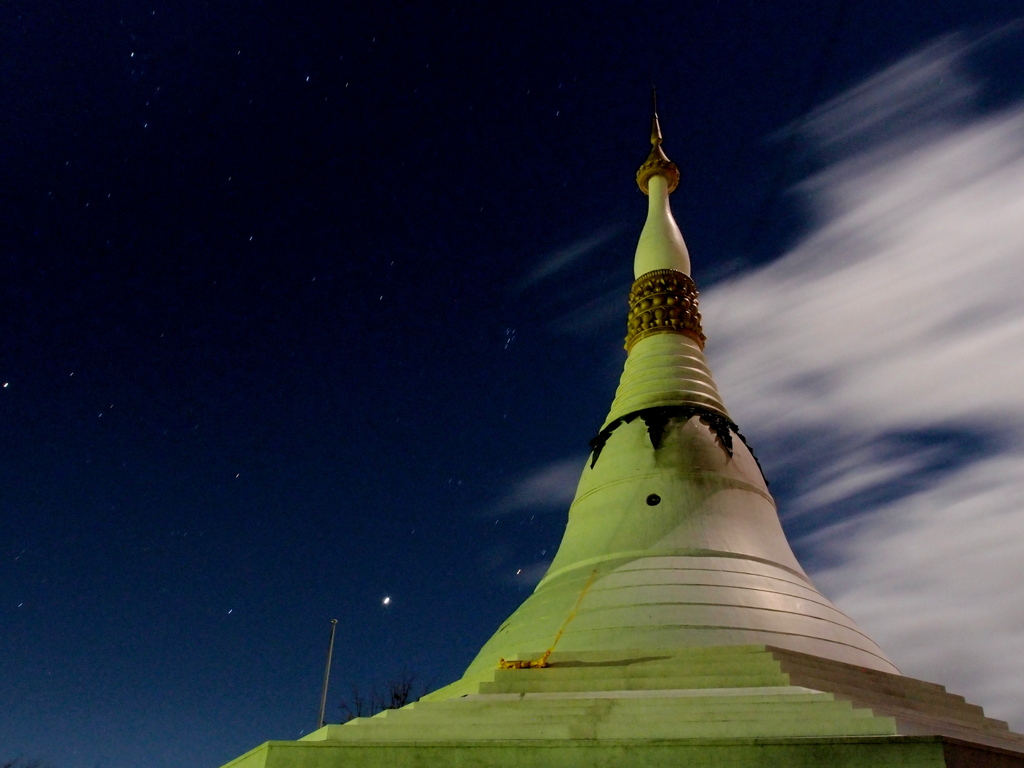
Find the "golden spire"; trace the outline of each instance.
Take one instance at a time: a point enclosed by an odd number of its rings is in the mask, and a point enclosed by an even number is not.
[[[652,150],[645,161],[637,171],[636,178],[639,187],[644,194],[649,194],[648,187],[648,180],[655,175],[660,175],[666,178],[668,182],[668,193],[671,194],[677,188],[680,178],[680,173],[677,166],[669,160],[662,148],[662,136],[657,113],[656,94],[656,89],[652,89],[653,115],[651,135]]]

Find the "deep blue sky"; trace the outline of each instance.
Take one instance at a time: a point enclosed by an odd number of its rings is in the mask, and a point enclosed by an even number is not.
[[[773,259],[800,236],[806,223],[788,190],[818,163],[784,132],[815,106],[944,33],[982,34],[1015,19],[1016,2],[844,2],[620,4],[426,7],[245,2],[33,2],[0,10],[0,384],[0,757],[43,758],[55,767],[219,765],[267,738],[294,738],[315,723],[329,618],[340,619],[328,717],[337,721],[351,685],[367,689],[407,670],[434,688],[455,678],[532,585],[514,573],[551,558],[565,523],[565,509],[499,509],[512,488],[539,466],[585,452],[607,409],[617,379],[632,254],[646,206],[631,177],[647,151],[650,86],[657,83],[667,152],[684,170],[673,204],[691,250],[698,285]],[[548,277],[530,277],[560,253],[585,251],[587,257]],[[990,106],[1020,95],[1014,80],[991,79]],[[589,309],[616,290],[624,297],[621,314],[595,314]]]

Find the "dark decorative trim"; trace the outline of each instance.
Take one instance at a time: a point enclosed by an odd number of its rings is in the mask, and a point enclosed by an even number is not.
[[[590,468],[595,466],[601,453],[612,433],[620,426],[631,422],[639,417],[644,422],[654,451],[659,449],[670,419],[679,419],[688,420],[696,415],[703,424],[707,425],[729,457],[733,457],[733,433],[750,449],[746,439],[738,430],[738,426],[720,413],[698,405],[670,405],[642,409],[622,416],[610,423],[588,442],[592,450]],[[750,451],[767,485],[767,481],[757,457]]]

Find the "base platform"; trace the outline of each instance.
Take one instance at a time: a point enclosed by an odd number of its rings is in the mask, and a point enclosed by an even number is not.
[[[766,646],[727,647],[552,654],[545,669],[494,670],[485,680],[455,683],[403,708],[320,729],[299,741],[269,741],[228,764],[225,768],[369,768],[518,766],[537,768],[560,766],[676,766],[697,767],[784,766],[1024,768],[1024,736],[1011,732],[1006,723],[986,717],[981,709],[935,684]]]

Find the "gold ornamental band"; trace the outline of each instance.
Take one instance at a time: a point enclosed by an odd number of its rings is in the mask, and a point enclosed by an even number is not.
[[[652,176],[661,175],[667,179],[668,185],[667,191],[669,195],[677,188],[680,181],[680,172],[677,166],[664,155],[659,146],[655,148],[647,159],[636,173],[636,180],[639,187],[645,195],[649,195],[649,180]]]
[[[702,332],[698,301],[698,293],[695,283],[688,275],[673,269],[659,269],[644,274],[633,283],[629,295],[629,307],[625,348],[628,352],[638,340],[659,333],[678,333],[694,339],[703,351],[706,338]]]

